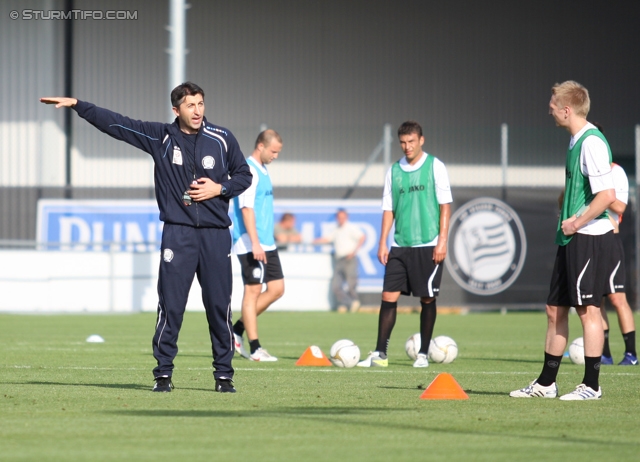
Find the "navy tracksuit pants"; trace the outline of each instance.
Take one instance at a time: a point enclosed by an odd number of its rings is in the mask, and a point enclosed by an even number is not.
[[[181,225],[165,224],[162,235],[161,256],[158,284],[159,305],[155,334],[153,338],[153,353],[158,365],[153,371],[154,377],[171,376],[174,368],[173,361],[178,351],[177,343],[190,288],[196,274],[202,289],[202,297],[208,322],[212,346],[214,378],[233,377],[232,359],[234,354],[234,342],[231,321],[232,317],[231,308],[232,276],[230,252],[231,248],[231,238],[229,230],[225,228],[197,228]]]

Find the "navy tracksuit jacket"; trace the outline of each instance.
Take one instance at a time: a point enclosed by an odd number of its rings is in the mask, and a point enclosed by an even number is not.
[[[150,154],[155,163],[154,176],[156,197],[160,212],[160,220],[164,222],[158,285],[158,315],[153,343],[153,352],[158,364],[153,372],[155,377],[171,376],[174,368],[173,361],[178,351],[177,342],[189,292],[195,273],[200,283],[212,345],[214,378],[233,377],[231,362],[234,352],[234,346],[230,307],[232,283],[230,250],[231,246],[229,208],[229,200],[245,191],[251,184],[252,175],[236,139],[227,129],[211,124],[205,119],[195,138],[195,154],[184,139],[177,120],[170,124],[138,121],[79,100],[74,108],[81,117],[103,132]],[[226,195],[184,206],[182,198],[194,178],[208,177],[226,188]]]

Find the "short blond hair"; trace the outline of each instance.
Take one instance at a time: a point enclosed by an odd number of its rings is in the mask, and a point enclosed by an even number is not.
[[[255,149],[257,149],[259,144],[263,144],[265,148],[269,147],[273,139],[277,140],[282,145],[282,139],[278,133],[274,130],[270,129],[266,129],[259,134],[256,140],[255,145]]]
[[[590,100],[588,90],[583,86],[577,82],[569,80],[562,83],[556,83],[552,88],[552,93],[556,99],[556,103],[559,107],[563,107],[567,106],[572,108],[576,115],[586,118],[590,109]]]

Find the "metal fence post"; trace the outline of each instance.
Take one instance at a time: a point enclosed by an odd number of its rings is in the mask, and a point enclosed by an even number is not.
[[[508,159],[508,125],[504,122],[501,126],[501,158],[502,180],[502,200],[506,202],[507,181]]]
[[[640,125],[635,125],[635,185],[636,187],[635,202],[635,274],[633,287],[635,288],[635,305],[636,311],[640,310]]]
[[[348,188],[343,198],[343,200],[349,199],[370,167],[377,159],[382,152],[383,156],[383,162],[385,170],[385,175],[390,163],[391,151],[391,128],[390,124],[385,124],[382,138],[369,157],[364,167],[352,186]]]
[[[383,182],[391,163],[391,147],[392,141],[391,128],[391,124],[384,124],[384,131],[383,138],[384,142],[383,159]]]

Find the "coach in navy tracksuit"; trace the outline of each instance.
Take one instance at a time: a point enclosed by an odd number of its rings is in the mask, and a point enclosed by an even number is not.
[[[155,164],[155,192],[163,228],[158,287],[159,304],[156,330],[153,340],[153,352],[158,364],[153,372],[156,382],[153,390],[168,392],[173,388],[171,378],[174,366],[173,361],[178,351],[177,342],[190,289],[195,273],[200,283],[212,343],[214,375],[218,392],[235,392],[232,382],[234,372],[231,363],[234,352],[234,341],[231,323],[231,301],[232,279],[230,254],[231,240],[228,228],[232,224],[228,215],[229,200],[245,191],[251,184],[252,175],[235,138],[227,129],[209,123],[204,117],[204,91],[195,84],[188,82],[177,86],[171,93],[171,101],[176,118],[172,124],[139,121],[73,98],[41,98],[41,102],[62,107],[72,107],[83,118],[103,132],[151,154]]]

